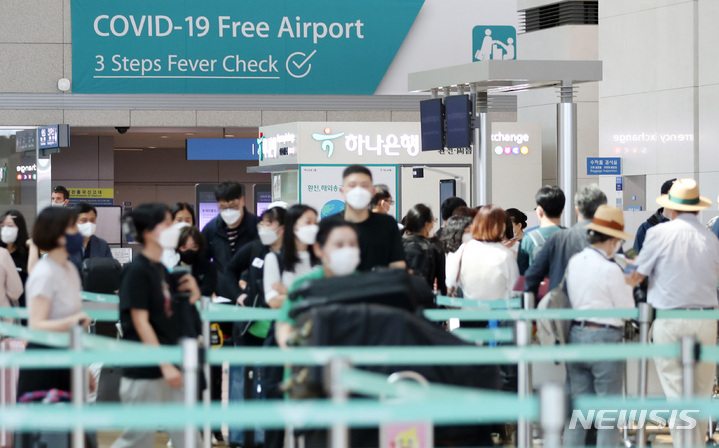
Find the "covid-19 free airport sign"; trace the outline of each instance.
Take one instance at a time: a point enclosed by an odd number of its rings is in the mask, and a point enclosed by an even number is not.
[[[90,93],[337,94],[373,94],[406,36],[425,0],[87,0],[72,0],[72,29],[73,93]]]

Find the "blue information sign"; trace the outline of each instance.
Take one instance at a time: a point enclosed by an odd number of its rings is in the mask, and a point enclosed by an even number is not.
[[[186,143],[187,149],[187,160],[259,160],[257,139],[187,139]]]
[[[73,93],[282,94],[373,94],[403,42],[423,4],[423,0],[129,0],[71,0],[73,84]]]
[[[602,157],[594,158],[587,158],[587,175],[621,175],[621,158],[600,158]]]
[[[620,176],[616,178],[616,191],[623,191],[623,177]]]

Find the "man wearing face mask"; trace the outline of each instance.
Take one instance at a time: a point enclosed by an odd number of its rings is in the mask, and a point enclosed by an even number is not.
[[[104,239],[100,238],[95,235],[97,224],[97,211],[95,207],[87,203],[82,202],[77,204],[75,208],[78,214],[77,224],[79,232],[83,239],[81,250],[70,254],[70,259],[80,272],[82,271],[82,263],[85,259],[94,258],[112,258],[112,254],[108,244]]]
[[[153,346],[178,344],[182,333],[180,321],[188,307],[193,307],[200,298],[201,292],[193,275],[186,274],[177,280],[177,285],[172,285],[171,278],[160,260],[163,249],[177,248],[179,240],[179,231],[173,227],[169,209],[164,204],[142,204],[123,217],[123,230],[142,246],[142,251],[125,270],[120,289],[120,319],[125,339]],[[140,405],[146,403],[178,403],[184,400],[182,373],[177,366],[170,364],[162,364],[148,367],[124,367],[120,388],[120,397],[124,404]],[[113,443],[112,448],[152,448],[157,431],[128,429]],[[185,448],[185,431],[181,428],[168,429],[173,446]],[[201,438],[199,432],[196,436],[197,443],[193,448],[201,448]],[[184,291],[185,296],[176,295]]]
[[[55,186],[51,194],[51,207],[67,207],[69,203],[70,195],[68,190],[63,186]]]
[[[234,254],[244,246],[258,237],[257,228],[259,221],[256,216],[248,212],[245,206],[245,195],[244,186],[237,183],[228,181],[219,184],[215,190],[215,195],[221,214],[208,223],[203,230],[203,235],[207,243],[206,257],[213,260],[217,269],[218,278],[216,291],[217,295],[232,299],[236,299],[241,293],[238,283],[239,278],[228,268]]]
[[[346,220],[354,225],[358,235],[361,259],[358,271],[369,271],[375,268],[391,268],[406,269],[405,255],[400,235],[397,231],[397,222],[390,216],[371,212],[368,208],[373,196],[374,190],[372,175],[368,168],[362,165],[351,165],[344,170],[342,192],[347,206],[343,213],[325,219],[335,219]]]

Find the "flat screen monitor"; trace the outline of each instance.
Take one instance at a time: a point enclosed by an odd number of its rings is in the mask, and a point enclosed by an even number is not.
[[[269,206],[272,202],[271,184],[255,184],[254,189],[254,196],[255,210],[256,216],[261,217],[264,212]]]
[[[421,139],[422,151],[441,150],[444,148],[444,107],[441,99],[435,99],[425,100],[420,102],[421,123]]]
[[[446,199],[456,196],[456,179],[441,179],[440,182],[440,207],[442,203],[443,204]],[[440,227],[443,223],[442,217],[440,213]]]
[[[121,224],[122,210],[122,206],[95,206],[97,211],[97,225],[95,235],[105,240],[109,244],[114,245],[118,245],[122,244],[122,228]]]
[[[198,221],[198,226],[201,231],[207,224],[219,214],[219,207],[216,200],[214,192],[217,184],[197,184],[195,188],[196,200],[196,214]]]
[[[446,148],[468,148],[471,144],[471,103],[468,95],[456,95],[447,97],[445,99],[446,135]]]

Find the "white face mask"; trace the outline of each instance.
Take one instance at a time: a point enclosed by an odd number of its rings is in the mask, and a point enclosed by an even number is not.
[[[2,228],[0,232],[0,238],[4,244],[8,244],[15,243],[17,239],[19,228],[17,227],[6,227],[8,226]]]
[[[159,235],[158,242],[164,250],[176,250],[179,242],[181,230],[181,228],[188,226],[184,223],[179,224],[175,224],[161,231]]]
[[[462,242],[463,244],[473,240],[473,237],[471,233],[464,233],[462,237]]]
[[[279,237],[277,232],[263,226],[260,226],[258,230],[258,234],[261,241],[263,245],[268,246],[273,244],[277,241]]]
[[[64,207],[64,202],[57,203],[55,202],[51,202],[51,207]]]
[[[619,252],[622,248],[623,243],[622,240],[618,240],[615,245],[613,251],[613,252],[611,255],[612,257],[617,254],[619,253]]]
[[[160,261],[168,270],[170,270],[177,266],[180,261],[180,255],[175,250],[171,249],[165,249],[162,253]]]
[[[227,225],[231,225],[235,224],[241,220],[242,216],[242,210],[230,209],[223,209],[220,213],[222,219]]]
[[[372,194],[367,190],[361,187],[357,186],[351,190],[346,194],[346,203],[352,208],[356,210],[360,210],[367,209],[370,203],[372,198]]]
[[[319,229],[318,225],[306,225],[296,229],[295,232],[296,237],[304,244],[309,245],[313,245],[316,241],[316,237]]]
[[[360,263],[360,250],[356,247],[345,247],[335,250],[329,254],[329,262],[327,267],[337,276],[345,276],[354,272]]]
[[[88,238],[95,234],[96,228],[96,224],[89,222],[85,222],[87,223],[78,224],[78,227],[79,231],[83,237]]]

